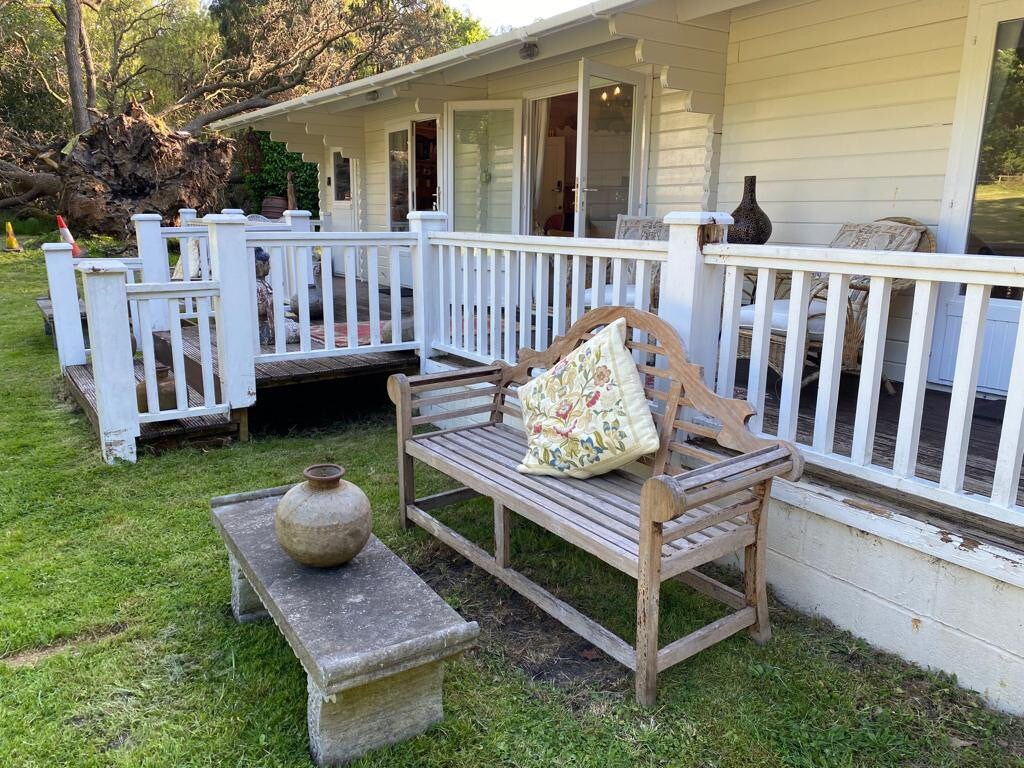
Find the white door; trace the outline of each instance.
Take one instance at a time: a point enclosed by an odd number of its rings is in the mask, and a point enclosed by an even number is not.
[[[1020,137],[1024,132],[1024,18],[1020,0],[972,4],[961,72],[940,231],[940,251],[1024,256],[1024,150]],[[1013,348],[1021,311],[1021,292],[997,287],[989,298],[985,324],[978,383],[978,391],[1005,396],[1008,390],[1011,358],[1005,351]],[[934,382],[951,386],[964,306],[964,285],[944,284],[940,290],[929,377]]]
[[[646,127],[647,77],[627,69],[609,66],[585,58],[580,61],[577,100],[578,123],[576,157],[577,168],[574,190],[574,232],[576,237],[613,237],[618,214],[640,215],[642,211],[642,159],[646,151]]]
[[[447,104],[444,154],[446,182],[441,185],[451,230],[508,234],[519,234],[520,226],[522,147],[521,101],[483,101],[456,102]]]
[[[330,218],[331,228],[335,231],[358,231],[358,224],[354,199],[355,160],[344,155],[342,151],[335,148],[332,152],[332,174],[328,178],[328,183],[330,187]]]

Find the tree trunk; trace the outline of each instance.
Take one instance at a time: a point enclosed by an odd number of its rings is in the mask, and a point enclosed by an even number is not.
[[[97,90],[95,69],[91,51],[91,46],[86,27],[83,19],[80,30],[80,36],[81,54],[84,67],[86,90],[86,107],[90,114],[90,122],[97,107]]]
[[[64,45],[68,76],[68,88],[72,112],[72,120],[74,131],[79,134],[87,131],[91,125],[91,120],[87,106],[88,100],[83,69],[81,50],[82,11],[80,0],[64,0],[66,14],[65,18]]]

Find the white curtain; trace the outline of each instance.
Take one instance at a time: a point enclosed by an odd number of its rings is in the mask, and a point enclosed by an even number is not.
[[[536,206],[540,199],[544,173],[545,150],[549,121],[549,99],[544,98],[534,102],[534,135],[536,143],[535,151],[536,157],[533,182],[533,206],[534,219],[536,219]],[[543,223],[535,221],[535,226]]]

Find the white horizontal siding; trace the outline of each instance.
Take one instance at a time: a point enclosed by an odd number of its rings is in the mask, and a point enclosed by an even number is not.
[[[758,176],[758,202],[773,221],[773,243],[828,244],[843,223],[868,221],[888,216],[911,216],[934,228],[938,223],[966,22],[967,0],[857,0],[768,0],[733,11],[730,31],[717,207],[731,211],[739,201],[744,175]],[[912,294],[893,296],[885,355],[886,373],[901,380]]]

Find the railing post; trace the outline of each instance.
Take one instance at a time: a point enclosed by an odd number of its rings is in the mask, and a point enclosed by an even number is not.
[[[311,212],[303,210],[287,210],[282,214],[282,219],[291,231],[307,233],[311,231]],[[297,265],[290,260],[286,260],[286,291],[285,296],[286,300],[297,293],[295,276]],[[311,248],[302,248],[301,253],[305,255],[307,263],[305,272],[307,277],[307,285],[311,286],[315,284],[313,268],[313,256]]]
[[[180,226],[189,226],[193,225],[197,218],[197,210],[193,208],[181,208],[179,211],[179,220]]]
[[[53,332],[57,347],[59,363],[62,371],[68,366],[84,364],[87,360],[75,271],[71,245],[64,243],[45,243],[43,247],[53,318]]]
[[[103,458],[111,465],[118,459],[134,462],[136,458],[136,438],[140,433],[136,395],[136,385],[126,289],[127,267],[117,261],[87,259],[79,263],[77,268],[82,275],[90,338],[92,371],[96,396],[96,412]]]
[[[416,243],[411,252],[412,266],[415,340],[420,344],[420,370],[425,373],[427,360],[433,349],[434,342],[439,339],[442,319],[439,315],[437,297],[441,295],[440,266],[438,259],[438,249],[429,240],[429,233],[447,231],[447,216],[445,212],[427,211],[409,212],[410,232],[417,237]]]
[[[160,214],[143,214],[132,215],[136,236],[138,252],[142,263],[142,281],[148,283],[165,283],[170,281],[170,274],[166,244],[161,234],[162,218]],[[167,307],[162,303],[151,308],[151,329],[142,329],[141,332],[166,330],[170,327]],[[185,254],[186,263],[183,267],[188,268],[187,254]]]
[[[714,388],[717,368],[717,354],[721,322],[724,270],[720,267],[705,264],[702,252],[703,244],[724,241],[726,234],[726,227],[734,222],[730,214],[718,212],[672,212],[663,219],[670,227],[668,258],[662,274],[658,314],[676,328],[682,338],[690,361],[703,367],[705,382]]]
[[[258,341],[258,329],[254,327],[256,311],[252,277],[253,264],[246,246],[245,216],[233,214],[213,214],[203,218],[209,228],[211,278],[219,282],[219,295],[214,299],[219,373],[221,397],[233,409],[245,409],[256,401],[254,347]]]

